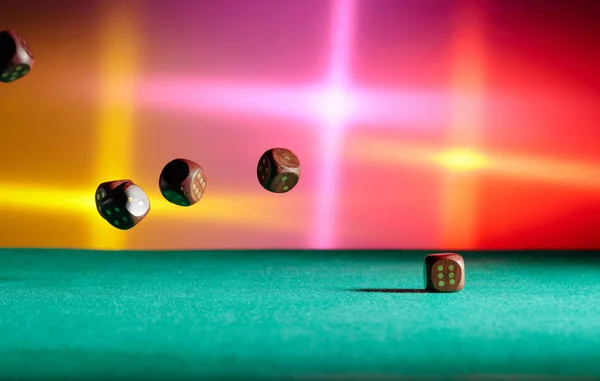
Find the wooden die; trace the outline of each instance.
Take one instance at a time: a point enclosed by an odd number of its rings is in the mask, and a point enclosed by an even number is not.
[[[441,293],[456,292],[464,289],[465,277],[465,270],[464,259],[459,255],[455,253],[428,254],[424,259],[425,287],[427,291]]]
[[[0,82],[9,83],[23,77],[32,69],[34,61],[34,56],[25,40],[15,31],[0,31]]]

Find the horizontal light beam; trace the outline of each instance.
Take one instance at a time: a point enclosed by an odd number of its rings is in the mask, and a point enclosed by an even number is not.
[[[280,213],[264,213],[269,210],[279,201],[271,198],[271,193],[263,196],[250,196],[243,194],[232,194],[215,196],[207,195],[196,205],[189,207],[180,207],[169,203],[158,193],[147,193],[151,201],[151,210],[148,219],[177,220],[196,222],[208,222],[221,223],[259,229],[265,227],[275,230],[291,230],[299,228],[301,221],[297,219],[291,219]],[[102,219],[97,211],[94,200],[95,188],[84,190],[70,190],[66,188],[51,188],[34,184],[2,183],[0,187],[0,209],[8,210],[13,209],[44,213],[57,213],[73,215],[81,215],[102,223]],[[109,229],[113,228],[106,224]]]
[[[448,91],[425,91],[418,89],[406,89],[395,91],[376,89],[363,90],[329,84],[299,87],[258,85],[241,85],[225,81],[204,81],[192,78],[149,79],[138,85],[137,100],[141,106],[159,110],[203,113],[272,116],[303,119],[318,123],[325,121],[340,121],[375,124],[379,127],[390,128],[410,128],[413,124],[421,128],[439,128],[448,117],[450,106],[450,99]]]
[[[597,164],[568,160],[552,159],[530,155],[526,155],[502,153],[482,153],[471,149],[461,148],[441,149],[437,147],[378,139],[366,139],[362,138],[349,141],[346,150],[348,160],[394,165],[400,163],[406,163],[437,166],[445,168],[451,171],[479,171],[517,178],[521,178],[557,184],[584,189],[600,189],[600,178]]]

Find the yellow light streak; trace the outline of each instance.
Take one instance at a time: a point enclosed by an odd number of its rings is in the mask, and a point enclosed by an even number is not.
[[[346,157],[357,162],[368,162],[386,165],[406,164],[419,165],[426,167],[442,167],[453,173],[468,171],[480,173],[488,173],[509,178],[542,182],[569,187],[587,190],[600,190],[600,166],[594,162],[586,162],[514,153],[489,152],[485,154],[474,149],[460,148],[443,149],[439,147],[407,143],[403,141],[394,142],[389,140],[379,139],[366,139],[362,137],[348,141]]]
[[[100,218],[99,214],[95,211],[94,194],[94,189],[90,191],[72,190],[65,188],[50,188],[33,184],[3,183],[0,186],[0,208],[5,209],[14,208],[22,210],[40,211],[47,212],[61,212],[67,214],[80,214],[84,211],[90,211],[94,213]]]
[[[464,172],[477,170],[486,167],[489,163],[488,159],[483,155],[474,151],[466,149],[452,149],[443,151],[438,154],[434,155],[434,159],[438,164],[456,172]]]
[[[265,195],[259,196],[252,196],[236,194],[217,195],[207,195],[197,204],[190,207],[181,207],[169,203],[157,192],[148,193],[151,203],[151,209],[147,219],[160,220],[167,222],[175,220],[193,223],[211,222],[257,229],[268,227],[275,231],[285,231],[299,228],[303,222],[298,218],[289,218],[290,215],[297,215],[300,210],[290,210],[290,202],[285,200],[286,213],[269,213],[265,211],[279,210],[281,200],[276,199],[277,195],[273,195],[265,191]],[[94,200],[95,188],[72,190],[65,188],[55,188],[41,187],[35,184],[4,183],[0,185],[0,210],[13,209],[35,211],[41,213],[50,212],[89,217],[90,222],[97,228],[99,237],[107,238],[106,232],[119,232],[102,219],[96,209]],[[114,248],[108,241],[98,241],[99,248]],[[116,234],[109,234],[110,238]],[[298,209],[302,208],[299,204]]]

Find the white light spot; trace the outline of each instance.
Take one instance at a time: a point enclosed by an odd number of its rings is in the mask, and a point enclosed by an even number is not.
[[[340,88],[332,87],[317,94],[315,101],[315,105],[318,113],[323,118],[325,122],[333,125],[342,123],[345,119],[349,117],[353,103],[350,95]]]

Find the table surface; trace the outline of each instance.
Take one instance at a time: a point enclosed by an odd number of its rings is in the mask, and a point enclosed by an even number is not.
[[[423,287],[423,252],[297,251],[110,252],[0,249],[0,379],[102,378],[153,379],[233,378],[254,379],[413,379],[417,376],[428,378],[485,379],[509,375],[515,379],[554,377],[600,379],[600,263],[564,257],[526,257],[496,253],[462,253],[466,264],[466,287],[461,293],[437,294],[414,291]]]

